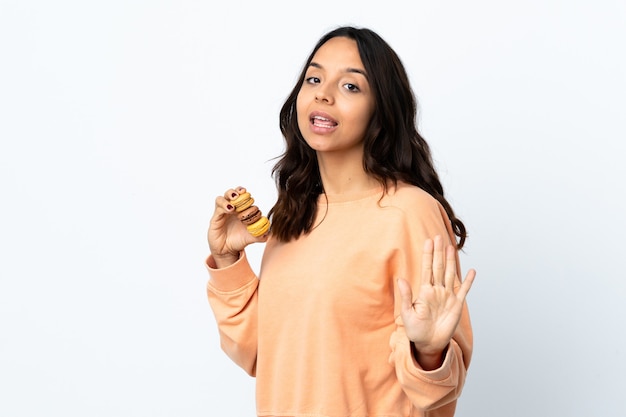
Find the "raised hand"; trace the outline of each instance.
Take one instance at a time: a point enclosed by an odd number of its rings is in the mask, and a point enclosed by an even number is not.
[[[239,187],[227,190],[223,196],[218,196],[215,201],[215,210],[211,220],[207,235],[209,247],[217,266],[221,268],[229,265],[235,262],[238,258],[240,253],[247,245],[257,242],[263,242],[267,240],[267,234],[256,238],[250,234],[242,223],[237,217],[235,210],[230,201],[247,190],[243,187]]]
[[[433,240],[427,239],[425,243],[422,261],[422,279],[415,298],[408,282],[403,279],[397,280],[401,297],[401,314],[407,336],[413,343],[416,350],[418,362],[423,365],[421,358],[429,364],[428,368],[434,368],[439,366],[444,350],[448,345],[460,320],[464,302],[474,280],[476,273],[473,269],[469,270],[458,292],[454,291],[455,282],[457,278],[455,248],[451,245],[447,246],[444,251],[442,240],[440,236],[436,236]]]

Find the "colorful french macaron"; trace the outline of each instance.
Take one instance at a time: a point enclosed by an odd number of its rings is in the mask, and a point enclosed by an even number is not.
[[[249,192],[245,192],[241,194],[240,194],[234,199],[229,202],[234,206],[236,211],[240,212],[250,207],[254,202],[254,200]]]
[[[238,214],[238,218],[246,227],[249,233],[256,237],[262,236],[269,231],[270,225],[268,218],[262,215],[262,213],[257,206],[253,205],[254,201],[249,192],[246,192],[241,194],[229,202],[235,207],[235,210]]]
[[[267,217],[262,216],[259,220],[251,224],[246,226],[249,233],[256,237],[262,236],[268,232],[270,228],[270,223]]]
[[[243,224],[247,226],[252,224],[256,222],[262,218],[262,214],[258,207],[253,205],[238,214],[238,218]]]

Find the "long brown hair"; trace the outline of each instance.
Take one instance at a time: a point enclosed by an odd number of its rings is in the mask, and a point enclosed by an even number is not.
[[[286,100],[280,112],[280,129],[286,141],[286,149],[273,168],[272,173],[278,189],[278,200],[269,212],[272,223],[272,235],[281,241],[288,241],[311,231],[317,208],[318,195],[323,192],[316,152],[307,145],[298,127],[296,108],[296,101],[308,67],[319,48],[334,37],[345,37],[355,40],[375,98],[375,111],[365,135],[363,165],[366,172],[378,180],[386,190],[388,183],[396,184],[401,181],[420,187],[441,203],[450,219],[454,233],[458,237],[457,248],[461,250],[467,236],[466,229],[462,221],[456,217],[452,208],[444,196],[443,188],[434,166],[430,149],[427,143],[419,133],[416,126],[417,102],[403,64],[393,49],[377,34],[370,29],[345,26],[331,31],[320,39],[309,56],[296,84]]]

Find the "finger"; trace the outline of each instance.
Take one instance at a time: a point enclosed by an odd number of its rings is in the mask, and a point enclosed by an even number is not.
[[[239,193],[236,189],[232,188],[230,188],[224,193],[223,197],[228,200],[231,200],[235,198],[239,195]]]
[[[245,193],[246,192],[246,188],[241,186],[237,186],[237,187],[229,189],[224,193],[224,197],[229,200],[235,199],[236,198],[241,194]]]
[[[234,207],[225,197],[219,196],[215,199],[215,208],[216,214],[220,214],[229,213],[234,211]]]
[[[441,236],[437,235],[434,239],[433,266],[433,285],[444,285],[444,261],[445,259],[443,247],[443,242]]]
[[[412,291],[410,286],[406,280],[402,279],[397,279],[398,288],[400,293],[401,301],[401,307],[403,311],[407,311],[412,309],[413,307],[412,295]]]
[[[474,269],[470,269],[467,273],[464,281],[463,281],[461,286],[457,294],[457,298],[464,301],[474,281],[476,275],[476,271]]]
[[[446,256],[445,279],[445,284],[446,288],[453,292],[455,283],[457,276],[457,272],[456,251],[453,245],[448,245],[446,248]]]
[[[422,285],[428,284],[432,283],[433,269],[433,256],[434,244],[431,239],[426,239],[424,243],[423,253],[422,258]]]
[[[215,198],[215,210],[220,210],[220,209],[225,212],[231,212],[235,210],[235,206],[231,205],[229,200],[221,196]]]

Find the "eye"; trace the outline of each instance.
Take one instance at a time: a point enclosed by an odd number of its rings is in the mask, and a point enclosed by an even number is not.
[[[346,83],[345,85],[344,83],[344,88],[351,92],[359,92],[360,90],[358,86],[354,84],[350,83]]]
[[[311,84],[316,84],[320,83],[321,80],[318,77],[313,76],[305,78],[305,82]]]

